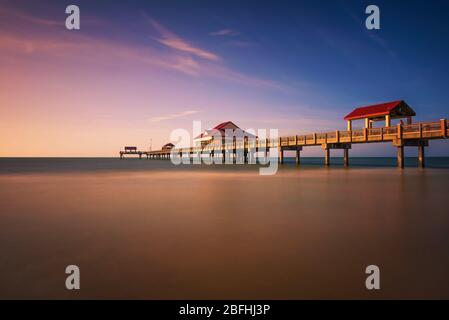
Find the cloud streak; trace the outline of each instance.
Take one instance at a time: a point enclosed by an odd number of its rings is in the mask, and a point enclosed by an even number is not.
[[[240,35],[240,32],[232,30],[233,29],[221,29],[223,30],[213,31],[215,32],[210,32],[209,35],[214,36],[235,36]]]
[[[156,30],[160,33],[161,38],[155,38],[155,40],[164,45],[170,48],[183,52],[191,54],[200,58],[212,61],[219,61],[222,59],[217,55],[208,51],[192,45],[185,40],[176,35],[168,30],[155,20],[150,18],[144,12],[143,15],[147,22]]]
[[[390,47],[385,39],[375,33],[380,31],[372,30],[368,30],[365,26],[364,20],[360,18],[350,7],[343,3],[343,7],[351,18],[352,18],[354,22],[361,26],[364,33],[370,40],[376,44],[381,48],[389,55],[393,58],[396,58],[397,56],[396,52],[390,48]]]
[[[199,111],[195,110],[189,110],[185,111],[163,116],[154,117],[150,119],[150,122],[154,122],[153,123],[165,121],[188,116],[199,113]]]
[[[35,17],[31,15],[15,10],[5,7],[0,6],[0,15],[5,17],[9,19],[17,20],[21,20],[38,26],[45,27],[65,27],[65,16],[62,16],[62,20],[55,20]],[[105,24],[105,21],[91,17],[87,17],[83,16],[82,20],[82,24],[96,25]]]
[[[76,33],[68,33],[62,28],[48,28],[40,29],[29,26],[33,32],[21,32],[19,24],[19,30],[9,29],[0,32],[0,56],[5,60],[7,54],[15,59],[30,59],[36,56],[41,56],[93,63],[108,63],[133,64],[142,67],[163,69],[193,77],[200,77],[219,80],[247,86],[276,90],[286,90],[285,86],[274,81],[251,76],[240,72],[225,65],[221,57],[206,50],[190,45],[188,41],[182,39],[168,30],[156,21],[149,18],[145,21],[149,22],[159,34],[159,42],[172,50],[168,51],[142,44],[134,44]],[[0,7],[2,13],[8,12],[32,25],[53,25],[53,22],[35,18],[20,12],[6,11]]]
[[[58,21],[47,19],[40,18],[36,18],[30,15],[4,7],[0,7],[0,15],[2,15],[6,16],[10,18],[18,19],[30,22],[37,25],[44,26],[62,26],[64,25],[64,21]]]

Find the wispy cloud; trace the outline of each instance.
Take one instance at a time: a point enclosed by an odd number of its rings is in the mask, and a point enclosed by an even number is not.
[[[36,17],[32,15],[28,14],[2,6],[0,6],[0,15],[1,15],[10,19],[18,20],[22,20],[39,26],[46,27],[63,27],[65,24],[65,20],[63,15],[61,20],[55,20],[43,18]],[[82,21],[83,25],[87,24],[91,25],[92,24],[94,25],[105,24],[105,21],[96,18],[83,16]]]
[[[3,54],[2,59],[6,59],[6,54],[16,59],[25,59],[33,55],[45,55],[49,57],[82,61],[90,61],[106,63],[115,63],[119,59],[120,63],[137,64],[142,67],[163,69],[181,73],[188,76],[215,79],[242,85],[275,90],[287,90],[286,86],[270,79],[263,79],[242,73],[225,65],[222,58],[215,54],[201,48],[192,46],[189,42],[176,35],[156,21],[145,17],[158,32],[160,37],[159,42],[170,48],[172,52],[142,44],[132,44],[115,40],[111,40],[78,33],[68,33],[62,28],[35,29],[30,26],[33,32],[24,33],[19,29],[17,33],[11,29],[0,31],[0,58]],[[9,12],[30,24],[37,25],[53,25],[54,22],[35,18],[29,15],[16,11],[6,11],[0,5],[1,13]]]
[[[218,55],[203,49],[194,46],[178,36],[168,30],[155,20],[149,17],[143,12],[143,15],[147,21],[151,24],[153,28],[157,30],[160,34],[162,38],[155,38],[158,42],[166,46],[179,51],[188,53],[201,58],[212,61],[220,61],[221,59]]]
[[[347,5],[343,2],[342,3],[343,7],[351,18],[360,26],[361,26],[366,36],[380,47],[389,55],[394,58],[398,56],[397,55],[396,52],[391,49],[386,40],[379,35],[377,34],[381,31],[377,30],[368,30],[365,26],[363,19],[362,19],[354,12],[352,8]]]
[[[220,30],[208,33],[212,36],[236,36],[240,34],[240,32],[232,30],[233,29],[224,29]]]
[[[199,113],[201,111],[193,110],[188,110],[186,111],[185,111],[168,115],[160,116],[151,118],[150,121],[153,122],[159,122],[184,117],[195,114]]]
[[[227,43],[225,44],[235,47],[244,48],[248,48],[256,46],[256,43],[250,41],[246,41],[234,40],[232,41],[225,42]]]
[[[46,26],[60,26],[64,25],[64,21],[57,21],[48,19],[38,18],[32,16],[18,11],[12,10],[6,7],[1,7],[0,5],[0,14],[6,16],[10,18],[18,19],[27,21],[37,25]]]

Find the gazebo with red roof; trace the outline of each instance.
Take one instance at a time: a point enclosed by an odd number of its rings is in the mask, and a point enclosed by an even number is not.
[[[220,136],[223,138],[230,134],[231,137],[239,135],[242,138],[247,137],[252,138],[257,137],[241,129],[235,124],[231,121],[227,121],[217,125],[211,129],[206,130],[196,137],[194,139],[194,143],[203,147],[212,142],[216,136]]]
[[[355,109],[344,118],[347,122],[348,127],[348,131],[352,130],[352,121],[355,120],[365,119],[365,128],[371,128],[373,122],[380,121],[385,121],[385,126],[390,128],[391,124],[391,119],[407,118],[407,123],[410,124],[412,123],[412,117],[416,115],[415,111],[401,99],[396,101],[361,107]]]

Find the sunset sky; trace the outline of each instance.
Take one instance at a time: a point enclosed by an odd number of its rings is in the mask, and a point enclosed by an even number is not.
[[[201,120],[205,129],[230,119],[244,129],[278,128],[281,134],[297,134],[347,128],[342,118],[356,106],[403,99],[417,112],[417,120],[436,120],[449,116],[449,1],[374,1],[381,9],[381,30],[368,31],[365,27],[365,9],[372,1],[170,1],[0,1],[0,156],[117,156],[118,151],[126,145],[134,145],[147,150],[152,139],[153,150],[168,141],[171,130],[178,128],[192,129],[192,120]],[[65,7],[70,4],[79,5],[81,12],[81,29],[69,31],[65,27]],[[390,155],[395,150],[389,145],[354,146],[352,155]],[[449,155],[449,143],[431,142],[430,155]],[[318,147],[304,155],[322,155]]]

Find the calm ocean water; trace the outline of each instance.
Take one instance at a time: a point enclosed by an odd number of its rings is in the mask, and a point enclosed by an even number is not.
[[[162,161],[141,159],[133,158],[122,160],[115,158],[0,158],[0,174],[15,173],[76,172],[107,171],[142,171],[162,169],[179,170],[206,170],[208,169],[229,171],[247,169],[257,170],[256,166],[241,165],[237,166],[229,165],[224,166],[220,165],[211,166],[205,165],[172,165],[170,161]],[[390,157],[354,157],[350,159],[350,166],[356,168],[381,168],[396,167],[396,158]],[[449,157],[430,157],[426,159],[426,166],[430,168],[449,168]],[[323,164],[323,157],[305,157],[301,159],[303,168],[322,168]],[[418,162],[416,157],[412,157],[405,160],[406,167],[418,167]],[[331,164],[336,168],[341,167],[343,163],[343,159],[339,157],[331,157]],[[285,165],[294,164],[294,158],[285,158]]]
[[[448,207],[449,177],[449,158],[427,158],[428,169],[418,169],[414,158],[407,159],[408,169],[396,169],[394,158],[351,158],[351,166],[348,170],[341,166],[341,159],[334,158],[331,168],[322,167],[322,158],[304,158],[302,168],[296,168],[294,164],[285,164],[275,176],[260,176],[256,166],[172,166],[169,161],[101,159],[0,159],[0,298],[133,298],[156,299],[271,299],[336,298],[449,298],[449,211]],[[73,263],[81,268],[81,290],[76,292],[65,290],[65,267]],[[381,272],[381,290],[374,292],[365,289],[365,267],[372,264],[379,265]]]

